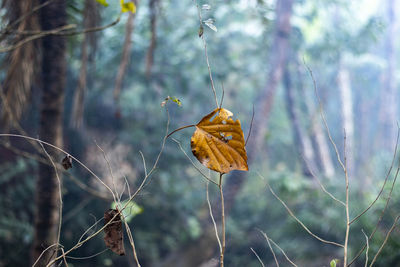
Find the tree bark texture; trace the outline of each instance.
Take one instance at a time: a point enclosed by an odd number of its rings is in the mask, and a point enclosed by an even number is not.
[[[66,45],[64,37],[51,35],[42,38],[42,101],[40,111],[40,121],[39,138],[60,147],[62,146],[62,118],[64,99],[64,93],[66,69]],[[57,232],[59,217],[59,202],[58,181],[54,170],[51,166],[40,164],[39,169],[39,173],[36,183],[36,204],[32,260],[35,261],[39,256],[43,250],[57,242]],[[50,30],[62,26],[66,24],[66,1],[60,0],[56,0],[40,10],[40,22],[42,30]],[[43,256],[36,266],[45,266],[57,253],[54,249],[50,249]],[[58,160],[57,154],[52,150],[48,149],[50,154],[55,160]]]

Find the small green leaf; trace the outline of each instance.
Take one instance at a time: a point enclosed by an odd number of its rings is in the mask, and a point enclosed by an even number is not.
[[[330,266],[331,267],[336,267],[339,262],[339,259],[333,259],[332,261],[331,259]]]
[[[162,100],[161,106],[164,107],[169,100],[170,100],[176,103],[178,106],[182,106],[182,105],[181,101],[177,98],[176,97],[172,97],[168,96],[168,98],[167,96],[163,102]]]
[[[176,97],[172,97],[171,100],[177,104],[178,106],[182,106],[182,105],[181,101],[177,98]]]
[[[121,7],[121,11],[124,13],[129,11],[133,13],[137,12],[136,11],[136,6],[133,2],[129,2],[125,3],[124,0],[120,0]]]
[[[131,219],[137,215],[142,213],[144,209],[133,201],[130,201],[122,212],[123,217],[126,222],[129,223]],[[111,206],[112,209],[116,209],[117,205],[114,201]],[[124,207],[127,202],[128,201],[122,201],[121,203],[121,207]]]
[[[106,0],[96,0],[97,2],[106,7],[109,5]]]

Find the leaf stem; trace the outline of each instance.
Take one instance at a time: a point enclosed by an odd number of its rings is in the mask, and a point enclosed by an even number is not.
[[[183,126],[177,129],[176,129],[167,135],[166,138],[168,138],[173,134],[181,130],[192,127],[194,127],[197,125],[185,125],[187,126]]]

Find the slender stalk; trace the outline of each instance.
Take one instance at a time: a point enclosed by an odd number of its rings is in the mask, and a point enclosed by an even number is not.
[[[345,211],[346,209],[346,230],[344,246],[344,259],[343,266],[347,266],[348,252],[348,243],[350,227],[349,205],[349,181],[347,169],[347,165],[346,146],[346,133],[344,130],[344,172],[345,176],[346,192]]]
[[[223,174],[221,172],[220,174],[219,183],[218,185],[220,193],[221,201],[221,215],[222,233],[222,247],[220,253],[220,267],[223,267],[224,265],[224,256],[226,244],[225,224],[225,220],[224,201],[222,185],[222,178]]]
[[[183,126],[177,129],[176,129],[170,133],[168,134],[166,138],[170,137],[171,135],[181,130],[192,127],[194,127],[197,125],[185,125],[187,126]]]
[[[209,76],[211,84],[211,88],[213,92],[217,108],[221,107],[219,106],[216,94],[216,92],[212,75],[212,73],[209,61],[207,49],[207,44],[204,35],[205,34],[201,35],[201,40],[202,38],[204,48],[205,56],[209,74]],[[203,27],[203,22],[201,12],[201,10],[196,0],[194,0],[195,3],[198,11],[198,15],[200,27]]]

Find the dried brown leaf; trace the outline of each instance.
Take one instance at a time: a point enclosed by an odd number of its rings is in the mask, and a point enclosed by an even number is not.
[[[222,173],[227,173],[233,170],[237,170],[248,171],[247,158],[245,147],[244,135],[239,120],[234,121],[232,118],[233,114],[228,110],[222,108],[218,108],[203,118],[196,126],[196,130],[191,139],[191,144],[192,152],[197,159],[205,166],[210,169]]]
[[[104,217],[105,223],[106,224],[112,220],[112,222],[105,227],[104,230],[105,234],[104,239],[105,245],[109,248],[115,253],[119,255],[125,255],[125,253],[123,241],[123,235],[121,215],[119,214],[113,219],[114,216],[118,213],[118,209],[110,209],[104,213]]]

